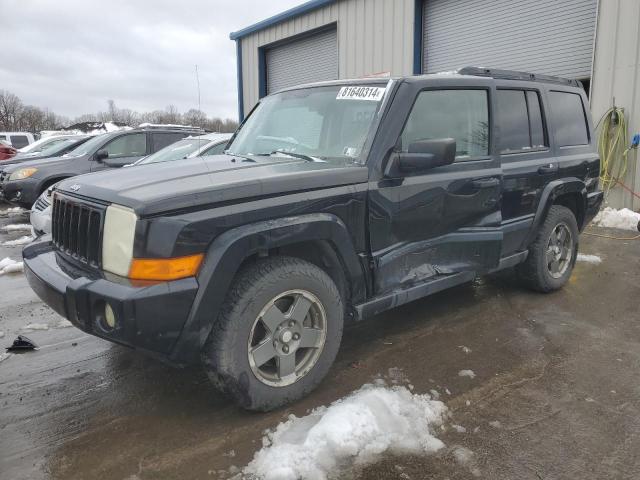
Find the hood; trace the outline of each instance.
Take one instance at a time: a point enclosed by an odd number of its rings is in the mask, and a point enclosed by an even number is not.
[[[171,162],[135,166],[125,169],[116,169],[79,176],[61,182],[57,189],[75,196],[81,196],[130,207],[141,217],[203,206],[214,206],[219,203],[263,197],[366,182],[368,178],[368,168],[349,161],[312,162],[286,157],[252,157],[248,159],[226,155],[218,155]]]
[[[8,165],[0,164],[0,168],[7,173],[11,173],[21,168],[34,167],[38,168],[42,167],[71,158],[71,157],[57,156],[59,157],[48,157],[36,159],[26,158],[18,158],[15,162],[13,158],[8,161]],[[34,178],[37,178],[37,172],[36,174]],[[79,157],[72,157],[74,158],[81,158]]]

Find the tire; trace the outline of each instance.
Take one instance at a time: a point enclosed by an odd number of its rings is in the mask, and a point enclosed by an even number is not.
[[[517,267],[518,275],[528,287],[538,292],[547,293],[560,289],[565,285],[571,275],[577,256],[579,237],[579,232],[575,216],[571,210],[563,206],[552,205],[545,220],[541,226],[535,239],[529,247],[529,254],[525,262]],[[554,232],[558,238],[558,232],[562,232],[566,229],[571,237],[571,245],[566,247],[567,255],[564,264],[558,263],[567,268],[560,268],[556,271],[554,262],[559,248],[564,251],[562,247],[554,247],[551,237]],[[555,258],[549,264],[549,258]],[[565,256],[560,252],[560,258]]]
[[[215,386],[247,410],[268,411],[301,398],[311,392],[327,374],[338,352],[342,336],[344,317],[344,305],[338,289],[328,274],[313,264],[297,258],[280,256],[261,260],[245,268],[238,274],[227,295],[219,316],[203,349],[202,358],[205,369]],[[291,307],[295,304],[300,306],[299,313],[309,304],[308,313],[300,315]],[[303,341],[321,346],[303,348]],[[259,347],[269,351],[261,357]],[[292,360],[296,371],[289,374]],[[280,314],[284,314],[285,322],[281,322]],[[272,358],[265,363],[260,363],[267,357]],[[303,320],[291,320],[305,315]],[[276,357],[269,357],[275,351]]]

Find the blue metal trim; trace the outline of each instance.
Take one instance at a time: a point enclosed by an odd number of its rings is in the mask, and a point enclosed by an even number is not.
[[[244,109],[243,86],[242,56],[241,38],[236,40],[237,67],[237,83],[238,105],[238,116],[240,124],[244,119]]]
[[[335,2],[337,0],[312,0],[307,2],[257,23],[235,32],[230,33],[230,40],[237,40],[252,33],[263,29],[281,22],[327,5]]]
[[[415,0],[414,15],[414,34],[413,57],[413,71],[414,75],[422,74],[422,62],[423,54],[422,56],[423,40],[423,10],[424,0]]]
[[[265,47],[258,47],[258,70],[259,92],[259,98],[262,98],[267,95],[267,73],[266,64]]]

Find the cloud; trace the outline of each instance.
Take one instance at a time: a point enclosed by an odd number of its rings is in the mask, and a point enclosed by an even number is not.
[[[142,111],[162,109],[171,104],[183,111],[197,107],[196,63],[199,71],[202,110],[211,116],[237,118],[236,63],[235,43],[229,39],[229,33],[299,4],[303,0],[272,0],[268,2],[256,0],[158,0],[150,1],[118,0],[103,1],[61,0],[3,0],[3,11],[20,13],[12,16],[2,25],[3,53],[0,63],[0,87],[18,95],[24,102],[71,117],[106,109],[107,99],[113,99],[119,107]]]

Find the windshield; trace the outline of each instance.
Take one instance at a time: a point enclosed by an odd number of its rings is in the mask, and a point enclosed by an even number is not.
[[[70,157],[74,157],[86,155],[93,153],[97,149],[101,147],[104,143],[107,137],[103,133],[102,135],[98,135],[79,146],[66,154],[65,156]]]
[[[239,155],[274,155],[291,153],[310,158],[329,159],[359,158],[386,89],[384,85],[362,85],[353,86],[338,86],[314,87],[283,92],[264,98],[242,127],[228,148],[228,153]]]
[[[138,165],[171,161],[187,158],[191,154],[195,152],[202,147],[210,143],[210,139],[198,137],[189,137],[174,143],[162,149],[157,152],[142,159],[134,164]]]
[[[66,138],[62,139],[58,139],[57,141],[49,143],[43,146],[35,151],[30,152],[29,154],[34,154],[36,153],[40,156],[51,156],[63,150],[73,144],[79,141],[79,138]]]

